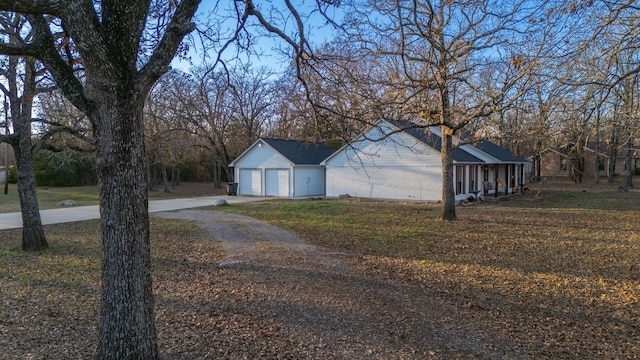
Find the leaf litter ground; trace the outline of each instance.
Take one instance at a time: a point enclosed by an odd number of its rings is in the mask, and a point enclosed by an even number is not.
[[[449,223],[436,221],[437,209],[430,205],[354,201],[278,203],[259,205],[280,208],[304,206],[323,220],[316,227],[301,214],[288,223],[284,217],[269,220],[281,226],[275,227],[233,214],[189,210],[169,214],[167,219],[153,218],[154,283],[160,351],[163,359],[308,359],[312,358],[353,359],[545,358],[640,358],[639,274],[637,266],[640,262],[639,211],[633,210],[562,209],[541,207],[542,197],[514,200],[459,208],[460,221]],[[100,254],[97,222],[46,227],[52,248],[40,254],[24,254],[19,249],[19,231],[4,231],[0,239],[0,359],[91,359],[96,342],[99,301]],[[285,226],[299,236],[280,230]],[[524,208],[518,201],[529,202]]]

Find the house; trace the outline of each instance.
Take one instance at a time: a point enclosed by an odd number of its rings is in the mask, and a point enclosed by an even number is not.
[[[578,176],[582,175],[583,178],[594,179],[596,172],[596,160],[597,158],[598,175],[602,178],[608,176],[611,170],[611,152],[610,145],[606,143],[601,143],[596,147],[595,142],[589,142],[583,149],[581,157],[576,159],[575,154],[573,154],[573,162],[571,152],[564,148],[547,148],[541,151],[540,156],[540,176],[560,180],[571,180],[574,176]],[[629,170],[633,171],[640,167],[640,147],[635,147],[621,146],[615,153],[615,175],[623,176],[628,175]],[[572,164],[577,161],[582,161],[583,171]],[[631,151],[631,159],[632,163],[628,164],[627,156],[628,151]]]
[[[260,138],[229,165],[234,168],[234,177],[238,184],[237,193],[241,195],[292,197],[325,196],[325,169],[319,163],[334,152],[324,143],[314,142]]]
[[[427,130],[407,122],[388,120],[382,120],[322,162],[326,167],[326,195],[330,197],[345,195],[368,198],[402,200],[436,201],[442,199],[442,169],[440,149],[441,145],[440,129],[432,126]],[[524,167],[528,160],[515,157],[507,150],[487,141],[482,141],[475,145],[463,144],[453,149],[454,177],[454,187],[456,200],[463,200],[483,194],[514,193],[524,182]]]

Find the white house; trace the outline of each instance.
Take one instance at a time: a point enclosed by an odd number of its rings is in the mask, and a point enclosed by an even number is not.
[[[440,129],[432,126],[428,131],[411,123],[387,120],[382,120],[322,162],[326,169],[326,196],[335,197],[346,194],[357,197],[381,199],[435,201],[440,200],[442,196],[442,170],[440,150],[441,146]],[[475,146],[468,144],[453,149],[454,175],[454,188],[457,200],[465,200],[472,196],[496,194],[496,190],[510,193],[523,183],[522,168],[526,160],[515,157],[507,150],[487,141],[483,141]]]
[[[291,197],[325,196],[325,168],[319,163],[334,152],[325,143],[261,138],[254,143],[229,165],[234,168],[235,179],[238,184],[237,194],[244,195]]]

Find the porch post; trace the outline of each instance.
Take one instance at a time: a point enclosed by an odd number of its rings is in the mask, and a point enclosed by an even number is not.
[[[495,165],[494,166],[494,197],[498,197],[499,181],[499,165],[497,164]]]

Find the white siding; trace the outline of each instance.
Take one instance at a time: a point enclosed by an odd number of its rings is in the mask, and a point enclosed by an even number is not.
[[[265,169],[265,192],[266,196],[289,197],[289,169]]]
[[[415,167],[377,168],[333,167],[327,166],[327,196],[332,197],[348,194],[352,196],[379,199],[412,200],[435,201],[441,199],[442,189],[442,175],[439,167]]]
[[[319,196],[325,196],[325,168],[318,166],[296,166],[294,172],[294,197]]]
[[[406,200],[441,200],[442,188],[442,178],[440,153],[427,146],[404,133],[395,133],[381,141],[363,140],[346,147],[326,161],[326,195],[332,197],[347,194],[353,196],[371,198]],[[366,134],[369,139],[383,139],[379,129],[373,129]]]
[[[259,143],[255,146],[234,163],[235,168],[251,168],[255,169],[260,168],[268,168],[277,169],[288,168],[291,166],[291,162],[271,147],[263,143]]]

